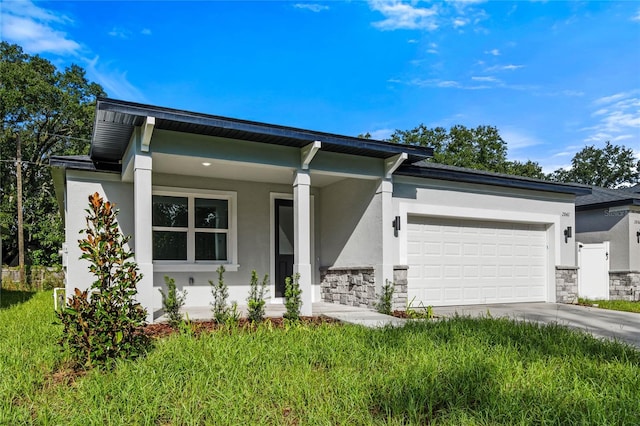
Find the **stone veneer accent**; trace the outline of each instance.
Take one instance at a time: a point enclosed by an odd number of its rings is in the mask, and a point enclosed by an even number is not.
[[[393,303],[392,308],[395,310],[399,310],[403,311],[406,309],[408,301],[408,280],[407,276],[409,267],[406,265],[395,265],[394,268],[394,272],[393,277],[395,285],[394,292]]]
[[[352,306],[375,308],[380,290],[376,290],[374,268],[369,266],[360,267],[335,267],[321,268],[321,298],[323,302],[335,303]],[[394,274],[393,278],[395,283],[393,305],[393,310],[405,310],[408,298],[408,285],[407,274],[408,266],[399,265],[394,267]]]
[[[556,266],[556,271],[555,275],[556,279],[556,303],[577,304],[578,302],[578,284],[577,273],[578,267],[574,266]]]
[[[609,271],[609,287],[610,299],[615,300],[640,301],[640,271]]]
[[[335,267],[321,268],[321,297],[322,301],[332,303],[353,306],[373,308],[376,302],[376,294],[374,268],[369,266],[356,267]]]

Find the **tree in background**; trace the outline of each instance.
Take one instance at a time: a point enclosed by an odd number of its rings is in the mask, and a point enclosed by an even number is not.
[[[504,173],[536,178],[545,178],[541,166],[537,163],[530,161],[524,163],[507,160],[507,144],[501,137],[497,128],[493,126],[479,126],[475,128],[470,128],[460,125],[453,126],[447,131],[444,127],[428,128],[422,124],[415,128],[406,131],[396,130],[390,137],[390,142],[428,147],[432,147],[434,151],[433,162],[443,164],[500,173]]]
[[[613,145],[608,140],[604,147],[600,149],[592,145],[584,148],[573,156],[571,169],[558,169],[549,175],[550,180],[562,182],[573,182],[604,187],[613,189],[638,183],[640,179],[640,160],[635,160],[633,150],[624,146]]]
[[[86,79],[84,69],[74,64],[61,72],[49,61],[37,55],[27,55],[19,45],[0,42],[0,114],[2,118],[2,126],[0,130],[0,184],[0,228],[2,232],[2,263],[10,263],[18,254],[18,240],[16,190],[16,154],[18,135],[22,144],[22,164],[24,232],[27,262],[35,264],[48,265],[59,262],[58,251],[64,238],[48,162],[50,155],[75,155],[87,153],[92,130],[96,97],[106,95],[101,86]]]

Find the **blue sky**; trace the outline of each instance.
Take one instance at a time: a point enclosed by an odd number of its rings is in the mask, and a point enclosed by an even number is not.
[[[410,129],[422,123],[430,127],[496,125],[509,147],[509,159],[538,161],[547,172],[569,165],[572,156],[586,145],[603,146],[607,140],[633,148],[640,159],[640,2],[523,2],[450,1],[446,2],[350,1],[311,2],[301,1],[202,1],[190,2],[148,1],[126,2],[74,1],[39,2],[4,0],[0,3],[2,39],[22,46],[27,53],[43,55],[62,68],[74,62],[86,69],[88,78],[101,84],[112,98],[355,136],[369,131],[375,138],[387,138],[394,129]]]

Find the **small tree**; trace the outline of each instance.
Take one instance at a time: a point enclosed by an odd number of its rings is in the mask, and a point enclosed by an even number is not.
[[[290,277],[285,278],[285,305],[286,311],[283,316],[287,319],[296,321],[299,320],[302,303],[301,296],[302,291],[299,285],[299,279],[300,275],[297,273]]]
[[[393,295],[395,287],[394,283],[388,280],[386,282],[382,289],[382,293],[378,295],[378,301],[375,306],[377,311],[383,314],[390,315],[392,314]]]
[[[87,225],[85,238],[78,241],[82,254],[81,258],[90,261],[89,269],[97,278],[90,287],[90,291],[81,291],[76,288],[75,293],[69,300],[69,305],[58,313],[64,327],[60,343],[78,364],[88,367],[105,365],[117,358],[134,358],[144,353],[148,346],[148,340],[139,328],[145,324],[147,312],[135,299],[137,292],[136,286],[142,277],[138,272],[137,263],[130,261],[134,254],[125,247],[130,237],[123,236],[119,229],[116,219],[118,212],[110,202],[104,202],[97,192],[89,197],[86,221]]]
[[[213,300],[212,306],[213,318],[216,323],[223,324],[227,321],[230,311],[227,301],[228,297],[228,288],[224,281],[224,276],[225,268],[221,265],[217,270],[218,276],[217,284],[210,280],[209,281],[214,301]]]
[[[267,291],[268,280],[268,276],[266,273],[260,286],[258,283],[258,276],[255,270],[253,269],[251,279],[249,297],[247,298],[248,306],[248,319],[252,322],[260,322],[264,319],[265,311],[265,295]]]
[[[180,308],[184,305],[187,293],[186,288],[181,292],[177,291],[174,279],[165,275],[164,279],[167,286],[167,294],[162,289],[158,289],[161,294],[163,307],[169,319],[169,325],[176,328],[182,321],[182,315],[180,312]]]

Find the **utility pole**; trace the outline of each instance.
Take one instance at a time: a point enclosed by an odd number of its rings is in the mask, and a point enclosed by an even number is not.
[[[20,133],[17,137],[16,173],[17,181],[17,216],[19,256],[19,274],[21,286],[25,286],[25,276],[24,243],[23,226],[22,185],[22,167],[21,144]]]

